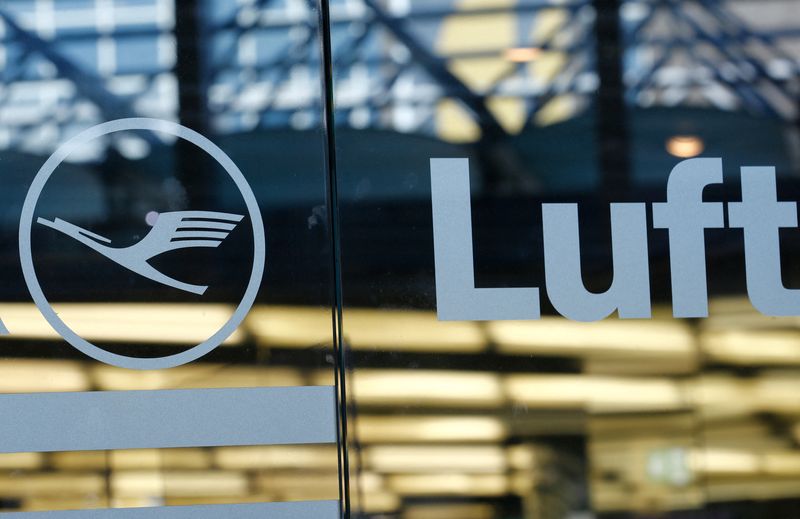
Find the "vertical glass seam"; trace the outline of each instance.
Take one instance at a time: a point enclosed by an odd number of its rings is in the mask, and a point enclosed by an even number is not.
[[[348,440],[346,375],[346,356],[345,347],[342,337],[342,298],[340,238],[334,124],[334,100],[332,58],[332,45],[329,0],[318,0],[321,55],[321,74],[323,101],[323,127],[325,147],[324,160],[326,171],[327,214],[328,218],[334,298],[332,310],[332,326],[334,353],[337,415],[337,431],[340,478],[340,514],[343,519],[350,519],[350,494]]]

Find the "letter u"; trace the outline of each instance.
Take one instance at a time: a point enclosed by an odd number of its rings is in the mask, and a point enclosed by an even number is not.
[[[601,320],[617,309],[620,319],[650,318],[651,310],[647,235],[646,206],[642,203],[616,203],[610,205],[612,238],[613,282],[606,292],[598,294],[587,291],[582,278],[577,204],[542,204],[546,289],[550,300],[557,311],[567,318],[585,322]]]

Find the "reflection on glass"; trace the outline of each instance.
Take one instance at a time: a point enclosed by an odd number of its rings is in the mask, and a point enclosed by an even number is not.
[[[333,385],[330,262],[321,111],[318,11],[307,2],[271,2],[142,0],[66,1],[15,0],[0,3],[0,165],[3,203],[0,212],[0,260],[4,270],[0,317],[11,333],[0,342],[0,393],[119,391]],[[175,369],[144,371],[118,368],[92,360],[62,341],[32,302],[22,278],[16,244],[21,206],[35,173],[56,149],[78,133],[100,123],[132,116],[177,122],[211,139],[242,170],[258,201],[267,232],[268,266],[261,292],[245,323],[211,354]],[[75,226],[69,236],[35,223],[32,244],[35,268],[42,288],[60,318],[80,336],[115,354],[144,358],[171,356],[206,340],[228,320],[239,302],[252,264],[253,249],[250,217],[231,229],[218,219],[195,226],[194,232],[231,231],[220,245],[151,258],[151,266],[172,278],[209,288],[201,295],[150,281],[78,243],[77,237],[117,248],[139,243],[169,211],[213,211],[244,215],[241,194],[216,163],[190,144],[158,132],[132,131],[109,134],[73,150],[54,172],[37,205],[37,215],[52,223],[58,218]],[[336,500],[340,497],[336,445],[270,446],[0,454],[0,512],[286,501]]]
[[[20,511],[104,508],[118,508],[197,504],[221,504],[253,502],[322,500],[338,498],[338,474],[335,446],[304,446],[232,447],[209,449],[178,449],[7,454],[0,455],[0,467],[8,473],[0,477],[0,498],[17,501]]]
[[[732,231],[707,232],[710,318],[684,321],[671,318],[668,245],[664,231],[650,231],[653,320],[574,323],[557,316],[548,303],[542,265],[541,202],[580,202],[584,283],[600,293],[612,282],[608,201],[663,202],[668,173],[683,157],[722,156],[727,184],[706,193],[708,200],[737,201],[739,165],[776,165],[782,197],[795,199],[799,167],[797,119],[798,37],[795,0],[704,2],[497,0],[330,0],[333,56],[344,336],[347,346],[353,516],[425,519],[753,516],[797,517],[800,495],[800,332],[796,318],[764,318],[746,300],[741,236]],[[0,4],[0,197],[0,265],[5,270],[0,316],[13,334],[0,342],[0,393],[70,392],[333,384],[329,256],[317,7],[304,0],[152,0],[74,1],[12,0]],[[100,122],[134,115],[178,121],[211,137],[246,174],[262,207],[269,241],[265,287],[243,326],[212,354],[195,363],[164,371],[125,371],[89,360],[61,341],[33,306],[19,275],[15,245],[19,211],[31,178],[56,147],[77,132]],[[303,446],[0,454],[0,511],[14,511],[326,499],[338,498],[337,453],[332,446]],[[204,271],[180,260],[165,266],[198,278],[212,277],[219,289],[201,303],[123,275],[83,250],[41,233],[39,267],[61,315],[85,336],[116,352],[153,358],[182,351],[201,340],[231,313],[249,250],[241,242]],[[212,203],[233,210],[239,196],[204,159],[182,145],[133,133],[100,140],[67,160],[43,202],[58,216],[105,236],[134,242],[154,224],[156,213]],[[477,287],[540,286],[545,317],[535,322],[439,322],[435,316],[429,158],[470,158]],[[797,241],[791,228],[782,234],[785,285],[797,288]]]
[[[596,323],[570,322],[557,314],[549,301],[543,267],[542,203],[579,203],[582,280],[591,292],[606,292],[613,279],[608,202],[663,202],[669,173],[681,160],[693,157],[723,157],[726,183],[706,190],[708,201],[739,201],[739,166],[776,165],[781,199],[797,199],[797,29],[791,17],[795,2],[724,2],[413,0],[332,2],[338,190],[341,217],[344,337],[350,350],[349,383],[353,481],[368,506],[371,495],[393,495],[379,510],[405,518],[742,517],[797,516],[795,389],[798,363],[796,319],[759,316],[746,299],[742,237],[734,229],[706,232],[710,319],[689,320],[672,318],[668,239],[664,230],[648,231],[653,319],[632,321],[613,316]],[[443,322],[436,320],[430,181],[432,158],[469,158],[476,287],[540,287],[543,318],[537,321]],[[784,285],[796,288],[796,229],[781,230]]]

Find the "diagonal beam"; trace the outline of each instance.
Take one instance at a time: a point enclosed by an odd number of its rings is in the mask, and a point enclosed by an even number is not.
[[[407,28],[404,20],[389,16],[375,0],[364,0],[365,5],[372,10],[375,20],[407,47],[421,67],[442,86],[447,94],[458,99],[467,110],[472,113],[481,130],[481,140],[478,150],[480,160],[483,165],[486,187],[491,190],[505,189],[531,192],[539,188],[539,183],[523,162],[518,152],[511,144],[511,137],[488,108],[485,96],[474,92],[462,81],[448,69],[445,61],[437,56],[418,41]]]
[[[720,72],[717,64],[706,58],[698,51],[694,42],[687,37],[676,35],[676,37],[689,52],[693,59],[704,66],[710,71],[715,80],[735,91],[739,96],[744,106],[756,110],[760,113],[775,117],[780,117],[773,106],[768,103],[753,85],[727,79]],[[674,4],[668,4],[668,8],[672,14],[676,23],[692,31],[694,37],[708,42],[720,50],[713,40],[709,41],[707,36],[698,31],[697,23],[686,15]]]
[[[106,89],[101,78],[92,72],[83,69],[63,54],[57,50],[56,46],[20,26],[13,17],[0,7],[0,16],[12,33],[24,46],[42,55],[55,66],[60,76],[67,78],[74,83],[79,94],[89,99],[97,105],[103,113],[104,117],[108,120],[139,116],[128,102]],[[149,140],[154,138],[145,133],[144,137]],[[159,142],[154,139],[151,143]]]
[[[418,41],[409,31],[402,20],[387,14],[375,0],[364,0],[364,2],[373,12],[376,20],[388,30],[409,49],[419,65],[431,76],[444,87],[445,91],[459,99],[463,104],[475,117],[484,133],[484,138],[506,138],[508,134],[488,108],[485,97],[474,92],[462,81],[447,68],[445,60],[438,57]]]
[[[694,59],[706,65],[718,81],[734,89],[740,96],[744,102],[770,116],[781,117],[773,105],[769,103],[753,84],[744,84],[726,79],[719,71],[717,66],[701,56],[700,52],[693,52]],[[736,55],[729,50],[726,45],[712,35],[679,5],[670,3],[668,7],[673,14],[677,23],[681,23],[692,31],[696,39],[706,42],[722,55],[733,62],[741,62]]]

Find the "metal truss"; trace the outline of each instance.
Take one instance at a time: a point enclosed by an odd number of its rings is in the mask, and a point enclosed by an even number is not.
[[[170,63],[160,62],[155,56],[147,63],[126,67],[118,65],[115,45],[122,41],[145,41],[157,45],[160,39],[171,37],[169,23],[147,26],[134,20],[111,29],[99,27],[93,17],[73,17],[68,22],[74,25],[60,30],[53,28],[39,30],[31,21],[35,1],[0,6],[0,127],[0,148],[30,153],[49,153],[57,144],[83,128],[106,120],[143,115],[174,120],[176,111],[170,95],[174,87]],[[84,47],[100,52],[99,47],[104,46],[110,49],[110,63],[101,63],[98,58],[93,67],[86,63],[94,61],[87,56],[76,57],[75,50]],[[91,156],[80,157],[81,161],[101,158],[102,150]],[[164,4],[164,0],[153,0],[154,4]]]
[[[635,66],[629,67],[627,98],[631,104],[654,105],[709,104],[720,109],[745,111],[755,115],[775,117],[789,121],[797,121],[800,96],[800,60],[781,45],[781,40],[798,36],[798,32],[793,29],[772,32],[756,31],[736,13],[736,2],[717,0],[678,1],[669,0],[657,2],[628,2],[645,10],[639,23],[627,32],[629,53]],[[636,58],[645,54],[649,56],[639,64]],[[769,2],[762,7],[769,10]]]
[[[593,0],[519,0],[506,7],[459,8],[455,1],[331,0],[337,124],[357,128],[373,128],[441,136],[437,121],[443,101],[454,101],[478,129],[479,138],[493,142],[541,123],[537,118],[552,102],[569,98],[572,108],[561,119],[577,116],[592,106],[598,85],[593,28],[595,13]],[[202,22],[202,85],[178,85],[171,65],[155,58],[135,70],[103,70],[79,64],[62,48],[67,41],[174,37],[174,25],[123,27],[104,32],[89,24],[81,30],[46,36],[21,23],[10,10],[0,7],[4,64],[0,77],[0,148],[45,152],[66,135],[95,122],[135,114],[177,119],[179,88],[202,88],[207,97],[209,127],[223,133],[247,132],[259,128],[312,128],[320,123],[318,15],[309,0],[235,2],[227,12],[209,12]],[[800,26],[756,30],[737,13],[742,0],[627,0],[619,12],[626,44],[625,96],[629,106],[708,106],[795,121],[798,117],[798,57],[782,45],[785,40],[800,37]],[[438,42],[444,26],[456,20],[479,20],[499,16],[509,17],[516,33],[512,47],[534,49],[539,56],[559,56],[560,66],[546,74],[536,71],[535,62],[509,60],[508,47],[476,46],[467,50],[448,50]],[[522,124],[512,127],[499,116],[493,102],[517,99],[523,108]],[[27,106],[20,99],[21,87],[58,90],[58,101]],[[497,65],[489,78],[474,78],[459,72],[459,64],[483,60]],[[531,28],[544,15],[559,20],[533,37]],[[44,135],[41,128],[56,129]]]

